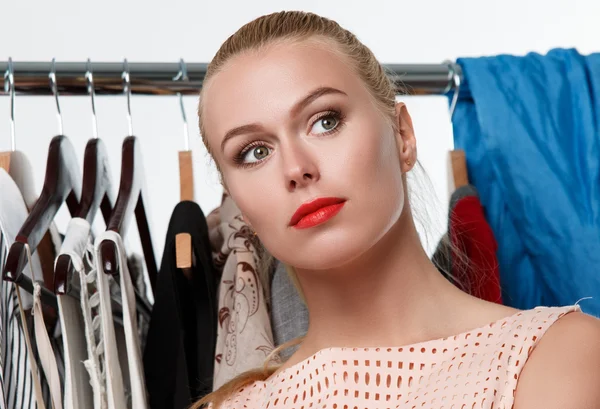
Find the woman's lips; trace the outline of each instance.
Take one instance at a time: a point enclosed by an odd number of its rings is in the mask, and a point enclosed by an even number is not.
[[[324,223],[335,216],[340,211],[344,205],[346,200],[341,198],[319,198],[304,204],[299,207],[290,220],[290,226],[300,229],[309,228]]]

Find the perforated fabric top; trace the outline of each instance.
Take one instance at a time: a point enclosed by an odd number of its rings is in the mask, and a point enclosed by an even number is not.
[[[222,404],[222,409],[326,409],[383,409],[387,408],[434,409],[512,408],[517,380],[528,357],[545,332],[554,322],[567,313],[581,310],[578,306],[561,307],[540,307],[520,312],[482,327],[450,337],[395,348],[327,348],[263,381],[252,382]]]

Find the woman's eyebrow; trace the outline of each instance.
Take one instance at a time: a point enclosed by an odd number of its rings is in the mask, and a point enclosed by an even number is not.
[[[290,111],[290,116],[297,116],[300,112],[317,99],[325,95],[332,94],[348,95],[346,93],[338,89],[331,87],[319,87],[309,93],[295,104]],[[257,123],[248,124],[233,128],[226,133],[221,144],[221,150],[222,152],[227,141],[235,137],[246,133],[262,131],[263,127]]]
[[[347,95],[346,93],[338,89],[331,87],[319,87],[309,93],[303,98],[299,101],[295,103],[290,112],[290,114],[292,117],[297,115],[305,108],[314,101],[322,96],[330,94],[336,94]]]

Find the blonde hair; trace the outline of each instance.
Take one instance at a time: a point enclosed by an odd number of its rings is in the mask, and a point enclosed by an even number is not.
[[[344,29],[334,21],[312,13],[295,11],[282,11],[260,17],[246,24],[224,42],[209,65],[204,80],[205,85],[235,56],[248,51],[258,51],[268,45],[282,41],[299,41],[311,39],[324,40],[334,44],[334,49],[347,57],[358,76],[362,79],[382,114],[389,119],[392,126],[396,131],[395,110],[397,88],[369,48],[360,42],[355,35]],[[295,339],[274,349],[266,359],[264,367],[241,374],[194,404],[193,409],[199,408],[203,405],[209,403],[216,409],[229,397],[251,382],[266,380],[277,370],[278,366],[269,366],[269,362],[284,349],[298,344],[303,339]],[[203,104],[205,103],[202,90],[198,109],[200,132],[208,152],[213,154],[207,141],[206,130],[203,123]],[[302,290],[293,266],[285,266],[292,281],[303,298]]]

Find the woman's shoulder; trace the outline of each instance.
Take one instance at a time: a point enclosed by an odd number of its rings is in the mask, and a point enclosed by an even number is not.
[[[530,355],[520,375],[515,397],[515,408],[543,407],[547,409],[573,407],[580,409],[597,409],[600,401],[600,320],[584,313],[577,308],[565,311],[558,315],[539,340]]]

